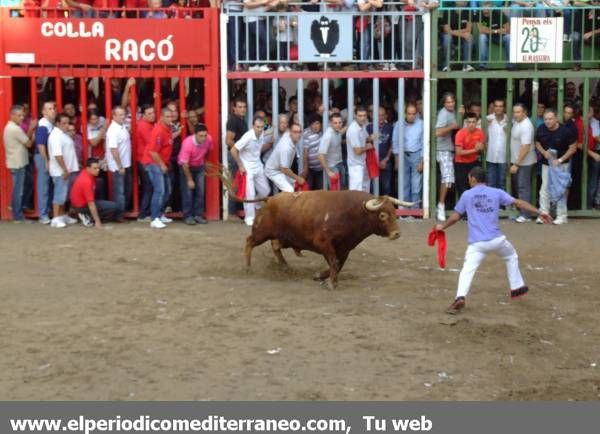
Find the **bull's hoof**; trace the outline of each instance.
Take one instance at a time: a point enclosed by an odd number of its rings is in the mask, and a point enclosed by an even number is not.
[[[331,279],[326,279],[327,289],[331,291],[336,289],[336,283],[332,282]]]

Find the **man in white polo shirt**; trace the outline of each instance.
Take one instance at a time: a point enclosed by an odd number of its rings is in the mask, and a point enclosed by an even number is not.
[[[246,175],[246,185],[245,198],[249,200],[255,199],[258,192],[258,197],[264,197],[268,196],[270,189],[260,157],[262,149],[265,143],[264,130],[264,121],[262,117],[255,117],[253,121],[253,127],[240,138],[231,149],[230,151],[238,166],[239,172]],[[260,207],[260,204],[248,203],[244,203],[245,221],[247,225],[252,226],[255,218],[255,210]]]
[[[294,174],[291,168],[296,152],[296,146],[300,140],[302,133],[301,127],[297,124],[293,124],[289,131],[284,134],[269,157],[265,165],[265,174],[275,185],[280,190],[286,192],[294,192],[294,187],[290,180],[296,181],[300,186],[306,182],[304,178],[298,175]]]
[[[346,134],[348,171],[349,175],[349,190],[355,190],[368,192],[370,188],[370,181],[366,164],[366,152],[374,147],[372,143],[368,142],[369,136],[366,129],[367,121],[367,112],[365,108],[358,106],[355,112],[355,119],[348,128]]]
[[[69,189],[78,174],[79,167],[74,143],[72,139],[67,133],[70,123],[70,119],[68,115],[64,113],[60,113],[56,118],[56,124],[48,138],[49,168],[49,173],[52,179],[54,190],[52,205],[53,205],[53,217],[51,223],[51,227],[58,228],[62,228],[69,224],[73,224],[78,221],[65,214],[64,206],[68,197]]]
[[[106,134],[106,159],[109,171],[112,173],[112,186],[113,194],[112,199],[117,205],[117,212],[118,218],[122,219],[122,215],[125,211],[131,195],[131,142],[130,135],[125,124],[126,112],[122,107],[118,106],[113,109],[112,114],[112,120]]]

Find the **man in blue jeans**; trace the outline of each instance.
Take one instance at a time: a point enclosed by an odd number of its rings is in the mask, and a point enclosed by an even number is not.
[[[213,139],[208,135],[206,126],[203,124],[197,124],[193,135],[189,135],[183,142],[178,157],[178,163],[181,167],[180,174],[180,183],[182,206],[184,221],[187,225],[204,224],[208,223],[203,217],[204,208],[205,160],[207,155],[213,148]]]
[[[125,125],[125,119],[126,115],[125,110],[119,106],[113,109],[112,114],[112,121],[106,133],[106,159],[109,171],[112,173],[113,200],[117,205],[120,216],[125,212],[127,204],[130,198],[131,190],[131,142],[130,135]]]
[[[393,134],[393,152],[395,155],[395,169],[399,170],[400,157],[403,159],[403,167],[402,174],[404,187],[401,198],[406,201],[410,201],[415,203],[414,207],[420,207],[419,203],[422,199],[423,171],[423,120],[419,118],[416,104],[408,103],[405,109],[405,120],[400,120],[395,123]],[[403,138],[402,147],[400,140],[400,122],[404,122],[403,129]]]
[[[49,215],[53,193],[52,184],[49,173],[49,162],[47,146],[48,144],[48,138],[54,127],[56,115],[56,107],[54,101],[46,101],[42,107],[42,117],[39,122],[35,133],[34,160],[37,172],[36,190],[37,194],[37,204],[40,224],[49,224],[50,220]]]
[[[10,111],[10,119],[4,128],[3,137],[6,156],[6,166],[11,172],[13,187],[11,203],[13,218],[16,222],[24,220],[22,205],[25,175],[26,168],[29,162],[28,150],[32,145],[32,137],[36,122],[31,122],[27,135],[20,126],[24,118],[24,110],[22,105],[14,105]]]
[[[168,168],[173,146],[173,135],[171,127],[173,121],[174,115],[170,108],[164,107],[161,111],[160,121],[156,123],[152,131],[149,142],[145,150],[142,162],[152,184],[151,213],[152,220],[150,224],[151,228],[161,229],[166,227],[165,223],[169,223],[173,221],[164,215],[164,210],[171,191],[170,179],[168,173]]]

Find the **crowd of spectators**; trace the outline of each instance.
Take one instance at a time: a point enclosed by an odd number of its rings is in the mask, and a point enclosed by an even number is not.
[[[449,91],[442,96],[440,109],[435,120],[436,158],[440,172],[440,185],[437,207],[437,220],[444,221],[446,216],[446,204],[452,199],[449,193],[454,187],[459,195],[468,188],[467,172],[475,166],[486,164],[489,176],[489,186],[508,190],[521,199],[531,202],[533,185],[539,186],[539,204],[542,211],[550,212],[552,206],[556,207],[555,225],[568,223],[567,209],[581,209],[583,203],[581,198],[584,161],[587,157],[587,209],[600,208],[600,100],[597,88],[587,104],[583,103],[581,95],[583,88],[578,89],[574,82],[570,81],[565,85],[564,104],[558,112],[558,88],[556,80],[544,80],[539,91],[540,99],[533,113],[529,108],[532,100],[530,80],[525,82],[524,90],[512,107],[506,107],[506,101],[495,95],[486,107],[487,111],[482,115],[480,101],[471,101],[457,108],[455,96]],[[515,217],[515,222],[522,223],[530,221],[530,217],[525,210]],[[588,118],[588,130],[584,129],[584,115]],[[584,149],[584,139],[587,139],[587,149]]]
[[[479,70],[486,70],[489,66],[490,49],[493,43],[502,47],[503,57],[496,57],[491,60],[495,63],[504,64],[509,71],[515,68],[514,64],[509,63],[510,37],[510,17],[545,17],[560,16],[564,17],[564,33],[563,42],[571,47],[571,57],[566,60],[573,61],[575,70],[581,69],[583,48],[589,45],[592,57],[586,60],[600,60],[600,2],[587,0],[525,0],[503,1],[488,0],[476,1],[456,1],[442,1],[443,12],[440,16],[439,23],[440,44],[442,48],[440,67],[441,71],[449,71],[453,65],[461,66],[463,71],[475,71],[474,65],[477,61]],[[476,46],[478,57],[474,57]]]

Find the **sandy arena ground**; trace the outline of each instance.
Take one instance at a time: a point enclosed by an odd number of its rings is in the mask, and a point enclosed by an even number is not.
[[[249,229],[238,223],[215,223],[191,228],[176,222],[164,231],[151,231],[147,225],[133,222],[98,231],[79,226],[57,231],[35,224],[0,223],[0,307],[2,351],[0,357],[0,400],[447,400],[552,399],[599,400],[600,394],[600,279],[599,221],[572,220],[566,227],[523,225],[503,221],[502,227],[520,254],[522,271],[532,292],[516,303],[509,298],[503,262],[490,256],[478,272],[465,312],[453,318],[443,311],[453,299],[466,242],[465,224],[449,229],[448,270],[437,269],[435,250],[424,243],[432,221],[402,222],[403,235],[397,242],[372,236],[352,252],[340,277],[340,288],[331,292],[310,279],[313,273],[325,267],[322,257],[307,252],[305,258],[296,258],[291,251],[284,251],[291,268],[277,266],[268,243],[256,249],[251,274],[242,271],[242,246]]]

